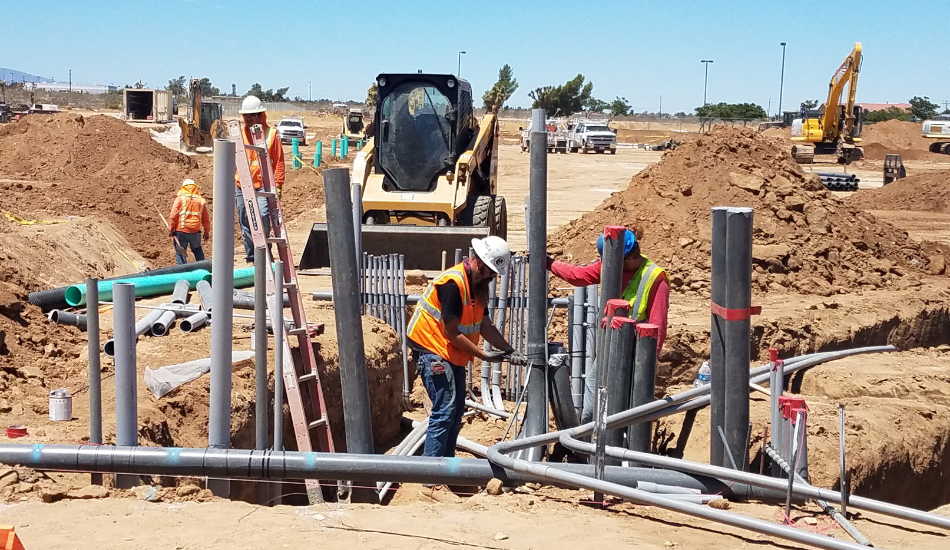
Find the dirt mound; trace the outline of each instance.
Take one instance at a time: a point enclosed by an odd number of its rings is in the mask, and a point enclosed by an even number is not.
[[[290,221],[307,212],[324,207],[325,192],[323,182],[323,168],[314,169],[306,166],[297,170],[287,170],[286,177],[281,197],[281,205],[284,211],[285,218]]]
[[[49,117],[27,117],[20,121],[0,128],[0,177],[19,181],[0,183],[0,189],[5,195],[4,206],[20,215],[42,212],[58,215],[88,215],[108,218],[126,235],[134,248],[144,257],[156,264],[167,265],[173,262],[173,253],[155,207],[166,215],[183,178],[193,178],[209,197],[212,185],[210,163],[202,170],[196,160],[165,147],[152,140],[147,130],[134,128],[110,116],[84,116],[64,113]]]
[[[868,210],[905,210],[950,213],[950,170],[943,170],[912,175],[883,187],[859,191],[852,196],[852,204]]]
[[[787,152],[750,129],[718,128],[665,154],[660,162],[635,176],[626,190],[614,194],[599,207],[555,232],[550,241],[550,252],[576,262],[596,259],[595,241],[605,225],[624,225],[638,228],[644,253],[668,269],[673,288],[706,292],[709,281],[710,251],[710,208],[716,206],[742,206],[755,208],[753,289],[757,291],[773,290],[825,295],[848,292],[857,287],[878,288],[933,265],[943,265],[940,250],[933,243],[918,244],[902,231],[852,207],[825,190],[815,174],[806,174]]]
[[[904,160],[946,160],[945,156],[929,152],[929,147],[932,141],[921,136],[921,124],[907,121],[891,120],[883,122],[866,125],[862,134],[864,155],[866,159],[875,160],[884,160],[886,154],[901,154]]]

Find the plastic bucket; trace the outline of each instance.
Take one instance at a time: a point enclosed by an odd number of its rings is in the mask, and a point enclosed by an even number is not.
[[[61,388],[56,390],[51,391],[49,397],[49,420],[54,421],[68,421],[72,419],[72,398],[67,388]]]

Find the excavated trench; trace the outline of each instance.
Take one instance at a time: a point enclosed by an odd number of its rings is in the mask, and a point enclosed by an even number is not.
[[[839,488],[837,404],[847,402],[849,412],[847,432],[852,493],[929,511],[950,501],[950,407],[950,371],[941,367],[950,363],[950,307],[943,301],[923,300],[916,303],[895,305],[893,313],[865,313],[853,310],[837,312],[819,322],[789,317],[753,322],[751,345],[753,362],[767,362],[769,347],[777,348],[781,357],[867,346],[892,345],[903,353],[879,356],[880,370],[863,369],[870,360],[864,357],[842,367],[801,371],[786,382],[786,390],[806,396],[813,411],[809,426],[809,441],[814,484]],[[667,387],[692,383],[699,365],[708,358],[708,330],[696,330],[673,336],[659,366],[658,395]],[[701,413],[695,420],[671,419],[660,424],[656,435],[679,439],[673,454],[704,461],[708,459],[708,417]],[[764,398],[752,404],[754,430],[752,459],[756,456],[760,436],[768,422],[768,404]],[[881,304],[868,304],[866,311],[882,312]]]

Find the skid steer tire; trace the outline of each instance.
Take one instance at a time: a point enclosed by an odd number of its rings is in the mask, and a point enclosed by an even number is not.
[[[507,240],[507,210],[505,198],[500,196],[494,196],[494,215],[495,223],[491,234]]]
[[[492,227],[495,221],[495,211],[493,198],[487,194],[476,197],[472,214],[471,226],[476,227]]]

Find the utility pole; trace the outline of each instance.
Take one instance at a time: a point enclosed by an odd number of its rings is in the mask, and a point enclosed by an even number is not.
[[[782,117],[782,105],[784,82],[784,68],[785,64],[786,42],[782,42],[779,44],[783,47],[782,62],[781,74],[780,85],[780,93],[778,109],[778,115]]]
[[[68,71],[69,75],[69,92],[71,92],[71,69]]]
[[[457,74],[456,76],[460,78],[460,74],[461,56],[467,54],[467,52],[465,51],[459,51],[458,54],[458,65]]]
[[[659,117],[662,117],[662,95],[660,95],[659,98]]]
[[[715,60],[700,60],[705,66],[704,88],[703,105],[707,105],[707,96],[708,74],[708,68],[709,64],[713,63]]]
[[[309,102],[312,102],[312,82],[308,82],[309,93],[308,95],[309,99]]]
[[[770,97],[768,101],[767,118],[771,118],[771,99]]]

